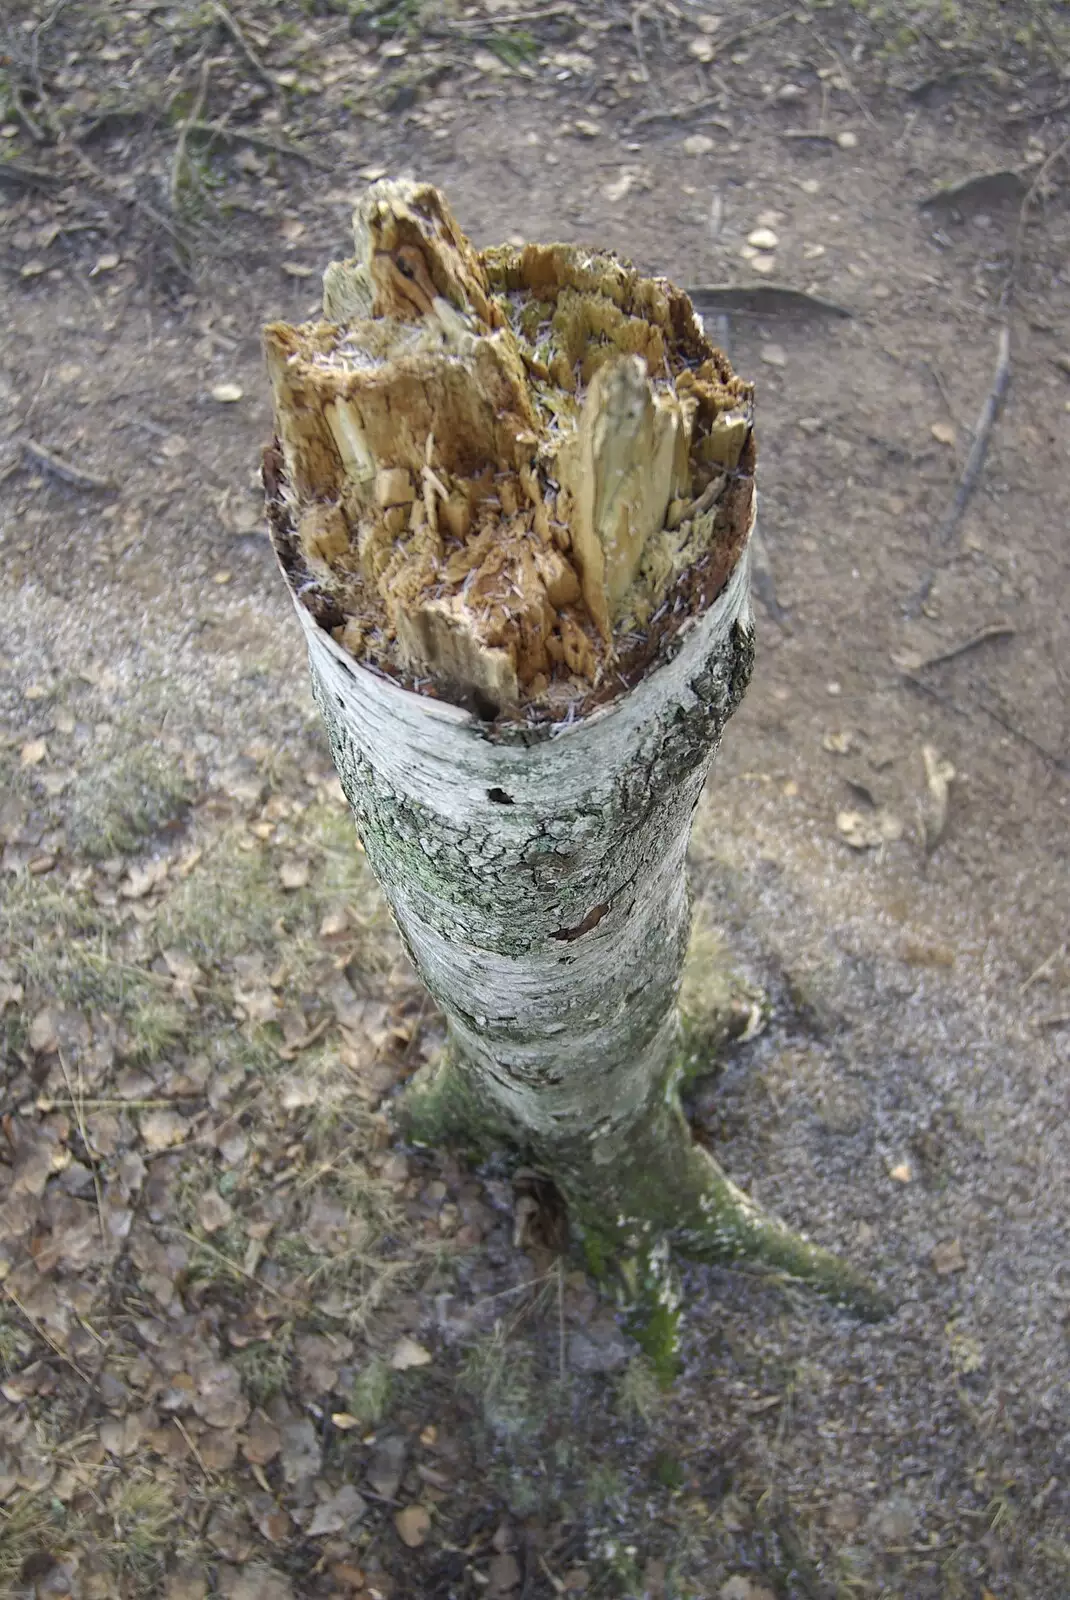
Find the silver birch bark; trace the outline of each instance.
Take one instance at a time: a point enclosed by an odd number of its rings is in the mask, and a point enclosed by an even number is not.
[[[678,1098],[684,1051],[677,1000],[691,922],[685,859],[693,815],[724,727],[746,688],[754,652],[746,542],[753,519],[753,493],[730,502],[728,554],[705,592],[684,587],[683,564],[664,554],[646,567],[636,525],[646,518],[648,545],[675,526],[713,538],[715,508],[750,429],[743,412],[715,413],[699,482],[678,476],[694,412],[648,389],[645,364],[630,352],[598,368],[573,437],[556,458],[578,509],[562,547],[579,569],[585,602],[610,653],[618,617],[643,605],[642,583],[658,581],[683,617],[651,665],[621,681],[617,692],[574,698],[558,720],[499,715],[488,699],[521,695],[514,656],[486,643],[463,609],[468,587],[443,600],[444,553],[435,507],[457,507],[462,471],[442,444],[442,416],[458,408],[471,435],[476,404],[436,398],[461,384],[468,359],[472,395],[482,397],[493,337],[471,338],[494,319],[483,268],[434,192],[390,186],[364,213],[365,261],[328,270],[329,327],[313,328],[305,361],[295,329],[267,330],[281,445],[267,474],[275,547],[307,640],[314,693],[365,850],[415,966],[447,1021],[447,1049],[408,1091],[404,1113],[415,1138],[506,1140],[557,1182],[592,1261],[622,1263],[636,1293],[672,1321],[671,1251],[706,1260],[754,1262],[798,1277],[866,1315],[883,1309],[879,1296],[855,1271],[758,1208],[691,1139]],[[444,697],[416,691],[414,673],[355,654],[337,605],[310,582],[329,535],[334,551],[369,547],[379,522],[392,516],[390,537],[412,540],[435,586],[430,601],[410,583],[397,640],[416,635],[433,682],[437,650]],[[420,326],[419,377],[377,414],[377,389],[403,369],[381,362],[385,322],[358,325],[376,360],[339,379],[335,332],[369,310],[375,273],[391,270],[378,292],[390,294],[406,352],[414,348],[407,315]],[[424,500],[405,533],[394,509],[423,460]],[[367,245],[370,218],[409,226],[404,247]],[[551,525],[528,466],[519,481],[536,509],[526,525],[533,541]],[[531,428],[538,410],[513,383],[521,361],[494,370]],[[644,438],[667,487],[654,498],[638,452]],[[739,383],[719,357],[721,405],[734,405]],[[428,444],[412,417],[439,404],[437,433]],[[392,433],[412,426],[408,457],[386,459]],[[474,695],[457,694],[457,673],[467,673]],[[370,503],[361,481],[375,482],[379,509]],[[630,543],[614,542],[613,527],[628,528]],[[501,491],[515,512],[518,490]],[[430,467],[433,446],[447,465]]]

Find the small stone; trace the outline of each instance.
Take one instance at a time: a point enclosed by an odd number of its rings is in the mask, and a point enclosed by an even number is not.
[[[48,754],[47,742],[43,737],[29,742],[20,749],[20,767],[26,768],[38,765],[45,760]]]
[[[688,47],[690,54],[701,63],[707,64],[713,61],[716,53],[714,45],[710,39],[701,33],[691,41]]]
[[[797,419],[797,427],[808,436],[812,436],[821,431],[824,426],[824,420],[819,417],[805,417]]]
[[[602,131],[601,125],[591,119],[583,118],[577,118],[573,124],[575,132],[584,138],[594,139],[600,136]]]
[[[774,343],[763,344],[760,351],[760,359],[765,363],[774,367],[783,368],[787,362],[787,356],[782,346]]]
[[[240,384],[232,381],[218,383],[210,390],[211,398],[220,404],[230,404],[239,401],[243,396],[244,392]]]
[[[683,141],[683,148],[686,154],[697,157],[709,154],[715,148],[715,142],[709,135],[696,134],[688,137]]]
[[[747,236],[747,243],[759,250],[766,251],[775,249],[779,242],[778,236],[772,228],[763,226],[755,228]]]
[[[848,150],[856,148],[858,144],[858,137],[854,132],[847,130],[837,135],[837,144],[841,149]]]
[[[753,270],[763,275],[770,275],[774,272],[776,263],[775,257],[771,254],[758,254],[751,263]]]
[[[797,104],[806,98],[807,91],[803,86],[791,83],[786,83],[777,90],[774,97],[777,103],[784,104]]]
[[[931,1254],[932,1265],[938,1275],[946,1276],[966,1269],[966,1262],[960,1241],[956,1238],[936,1244]]]
[[[898,1163],[890,1169],[890,1176],[895,1181],[904,1184],[910,1184],[913,1180],[913,1172],[910,1164],[907,1160]]]
[[[938,421],[931,425],[931,433],[936,440],[944,445],[952,446],[956,443],[957,431],[953,424],[945,421]]]

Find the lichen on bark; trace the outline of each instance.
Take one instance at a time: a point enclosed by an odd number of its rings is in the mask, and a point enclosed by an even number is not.
[[[745,691],[754,655],[746,547],[754,512],[751,391],[707,342],[684,294],[607,256],[553,245],[475,253],[436,191],[422,185],[375,185],[356,212],[357,256],[327,269],[324,323],[266,330],[279,442],[264,458],[273,540],[307,639],[313,684],[346,798],[412,960],[448,1023],[444,1057],[410,1087],[404,1108],[413,1137],[507,1140],[558,1182],[591,1261],[612,1259],[663,1331],[673,1322],[673,1254],[763,1265],[808,1280],[839,1303],[875,1313],[881,1301],[858,1274],[760,1210],[690,1138],[678,1094],[696,1039],[682,1031],[677,1002],[691,919],[685,860],[693,813],[726,722]]]

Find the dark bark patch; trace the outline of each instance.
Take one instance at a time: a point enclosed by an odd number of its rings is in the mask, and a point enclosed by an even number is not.
[[[550,936],[559,941],[571,942],[581,937],[593,929],[609,911],[610,903],[606,902],[598,905],[589,912],[582,922],[570,929],[562,929],[556,931]]]

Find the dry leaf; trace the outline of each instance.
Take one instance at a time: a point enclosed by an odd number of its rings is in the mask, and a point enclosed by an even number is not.
[[[102,1423],[99,1429],[99,1436],[101,1444],[108,1453],[119,1457],[131,1454],[138,1449],[141,1443],[143,1430],[141,1418],[135,1413],[122,1418],[110,1419]]]
[[[297,1352],[302,1386],[308,1395],[315,1397],[333,1390],[338,1382],[340,1366],[353,1355],[353,1344],[350,1339],[340,1336],[304,1335],[297,1342]]]
[[[28,1043],[35,1054],[53,1054],[59,1050],[59,1041],[54,1013],[46,1008],[36,1014],[31,1022],[28,1035]]]
[[[241,1447],[243,1455],[252,1465],[265,1466],[278,1455],[282,1443],[280,1431],[261,1409],[253,1411],[247,1422]]]
[[[328,1490],[315,1512],[305,1531],[308,1536],[313,1537],[349,1531],[366,1513],[367,1503],[352,1484],[345,1483],[332,1492]]]
[[[301,1418],[283,1425],[281,1431],[281,1462],[285,1481],[291,1485],[318,1475],[322,1467],[322,1448],[315,1428],[309,1419]]]
[[[390,1359],[390,1365],[393,1370],[403,1371],[431,1364],[433,1357],[424,1346],[405,1336],[395,1346]]]
[[[184,1141],[188,1134],[189,1126],[187,1120],[175,1112],[165,1109],[150,1111],[139,1119],[139,1128],[142,1139],[150,1151],[155,1153],[172,1147]]]
[[[198,1220],[205,1233],[212,1234],[229,1223],[233,1216],[233,1209],[216,1190],[208,1190],[202,1196],[198,1204]]]
[[[411,1505],[396,1513],[394,1520],[398,1533],[404,1544],[410,1548],[416,1548],[424,1544],[431,1527],[430,1513],[421,1505]]]
[[[196,1372],[197,1390],[192,1403],[194,1412],[213,1428],[240,1428],[249,1415],[250,1408],[241,1388],[240,1376],[236,1368],[226,1362],[211,1362]]]
[[[250,1563],[237,1571],[231,1569],[221,1575],[219,1587],[223,1600],[295,1600],[291,1579],[274,1569],[258,1563]]]
[[[367,1481],[375,1493],[388,1500],[395,1498],[403,1476],[407,1451],[407,1441],[402,1435],[391,1435],[377,1442],[366,1472]]]

